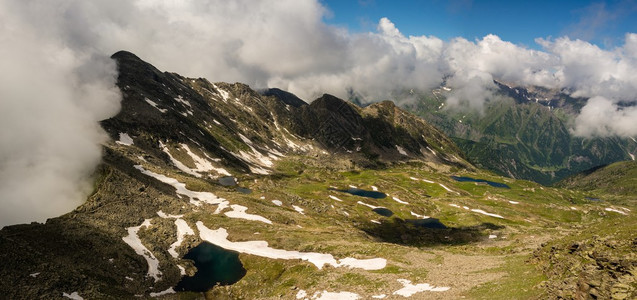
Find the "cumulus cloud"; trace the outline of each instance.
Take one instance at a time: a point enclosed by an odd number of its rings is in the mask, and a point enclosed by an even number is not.
[[[324,23],[323,19],[329,12],[316,0],[181,0],[48,0],[2,0],[0,4],[0,66],[3,70],[0,81],[0,196],[3,206],[2,223],[7,224],[29,220],[38,220],[64,212],[81,202],[86,192],[75,187],[87,185],[87,177],[99,161],[99,145],[105,138],[96,121],[114,115],[118,108],[119,94],[114,88],[115,66],[107,57],[119,50],[129,50],[164,70],[174,71],[186,76],[205,77],[213,81],[244,82],[257,88],[269,86],[283,88],[309,101],[325,92],[345,98],[354,90],[366,102],[390,99],[397,90],[410,89],[428,90],[445,83],[453,90],[448,103],[479,109],[490,96],[494,79],[525,85],[529,84],[566,90],[577,96],[592,98],[575,124],[574,133],[580,135],[632,135],[630,128],[637,128],[634,110],[620,107],[617,102],[634,103],[637,87],[637,34],[628,33],[622,46],[607,51],[585,41],[560,38],[553,40],[538,39],[544,50],[538,51],[513,44],[491,34],[472,42],[460,37],[447,41],[431,36],[404,36],[388,18],[382,18],[373,32],[355,33]],[[622,125],[605,122],[605,117],[623,120]],[[602,108],[604,115],[594,115]]]
[[[0,5],[0,58],[0,179],[0,226],[29,221],[38,221],[67,212],[81,203],[91,186],[89,178],[96,164],[100,161],[101,151],[99,144],[106,138],[96,122],[118,111],[120,95],[114,86],[116,73],[114,62],[90,49],[89,43],[80,37],[72,38],[62,36],[40,26],[41,19],[34,15],[32,19],[25,19],[11,13],[17,10],[12,3],[4,1]]]

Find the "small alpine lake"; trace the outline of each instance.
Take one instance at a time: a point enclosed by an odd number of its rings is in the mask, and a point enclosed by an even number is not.
[[[207,242],[203,242],[191,249],[183,258],[193,260],[197,271],[193,277],[184,276],[174,289],[178,291],[205,292],[217,285],[231,285],[237,282],[246,275],[246,270],[239,259],[239,253],[237,252],[228,250]]]
[[[382,199],[387,197],[388,196],[384,193],[376,191],[370,191],[351,187],[346,190],[343,189],[329,188],[329,190],[347,193],[358,196],[376,199]]]
[[[463,176],[451,176],[451,178],[459,182],[468,182],[485,183],[491,186],[499,188],[505,188],[510,189],[510,188],[507,184],[496,182],[486,180],[482,179],[477,179],[469,177]]]

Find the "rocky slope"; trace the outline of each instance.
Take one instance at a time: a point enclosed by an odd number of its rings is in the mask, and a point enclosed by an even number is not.
[[[215,83],[160,71],[129,52],[113,54],[119,66],[118,84],[124,96],[121,113],[101,123],[113,140],[103,145],[103,162],[96,171],[94,191],[78,209],[46,222],[11,226],[0,229],[0,299],[64,298],[105,299],[165,298],[174,299],[365,299],[551,298],[571,286],[554,287],[547,280],[553,272],[528,260],[542,243],[581,233],[583,226],[606,226],[631,219],[635,199],[598,196],[601,201],[588,201],[586,192],[543,187],[533,182],[503,178],[472,167],[451,140],[424,121],[385,101],[362,108],[327,94],[308,104],[292,95],[274,90],[257,92],[242,84]],[[235,273],[237,278],[204,281],[204,287],[182,290],[184,277],[196,282],[204,272],[240,263]],[[185,256],[200,245],[223,252],[228,261],[206,266]],[[617,280],[606,278],[600,291],[609,295]],[[627,296],[636,289],[629,285]]]

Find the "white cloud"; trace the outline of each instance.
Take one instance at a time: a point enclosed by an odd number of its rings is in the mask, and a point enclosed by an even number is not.
[[[575,120],[576,125],[573,133],[580,136],[606,136],[614,134],[622,136],[637,136],[637,127],[636,123],[637,117],[637,107],[629,107],[621,108],[611,100],[600,96],[597,96],[590,99],[587,104],[582,110],[580,115]]]
[[[619,101],[635,102],[637,86],[637,34],[627,34],[625,45],[607,51],[584,41],[562,38],[537,41],[545,48],[541,52],[503,41],[494,34],[472,42],[462,38],[445,41],[433,36],[404,36],[389,19],[382,18],[375,32],[353,34],[344,29],[325,24],[322,19],[329,13],[317,0],[239,0],[233,1],[211,0],[135,0],[57,0],[41,1],[5,0],[0,2],[0,66],[3,70],[0,80],[0,196],[4,206],[2,219],[5,224],[56,215],[80,203],[86,191],[78,191],[77,186],[87,185],[86,177],[99,161],[99,144],[105,137],[95,121],[112,116],[118,109],[118,92],[113,89],[115,66],[107,57],[119,50],[129,50],[164,70],[174,71],[186,76],[205,77],[213,81],[244,82],[256,87],[277,86],[310,100],[326,92],[345,98],[352,89],[369,101],[388,99],[396,89],[408,88],[429,89],[445,81],[455,89],[450,102],[479,109],[490,94],[493,78],[519,84],[529,84],[572,90],[574,96],[604,97],[606,112],[625,117],[622,127],[606,125],[601,118],[589,119],[582,117],[603,103],[591,100],[576,123],[575,134],[584,135],[632,134],[628,128],[637,126],[631,109],[620,110],[615,104]]]

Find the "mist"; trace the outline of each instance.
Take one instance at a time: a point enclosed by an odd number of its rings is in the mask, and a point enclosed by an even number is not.
[[[193,77],[205,77],[212,81],[244,82],[255,88],[279,87],[310,101],[325,92],[346,98],[352,90],[360,94],[364,103],[390,99],[397,89],[425,90],[437,87],[444,82],[453,90],[447,102],[451,106],[465,106],[480,110],[491,95],[494,79],[522,85],[534,85],[568,91],[572,96],[591,98],[574,123],[573,134],[581,136],[637,136],[637,114],[634,108],[624,108],[617,103],[636,103],[637,88],[637,33],[627,33],[623,45],[608,50],[587,42],[567,37],[536,39],[541,51],[501,40],[495,33],[473,41],[460,37],[446,41],[430,35],[406,36],[387,18],[379,19],[375,32],[351,33],[347,29],[326,24],[323,20],[331,13],[316,0],[221,1],[81,0],[1,0],[0,5],[0,68],[0,203],[3,207],[0,214],[0,225],[42,220],[70,211],[84,200],[91,187],[90,175],[100,161],[100,146],[108,139],[97,123],[117,113],[121,96],[115,87],[116,65],[107,57],[119,50],[128,50],[160,68]]]

